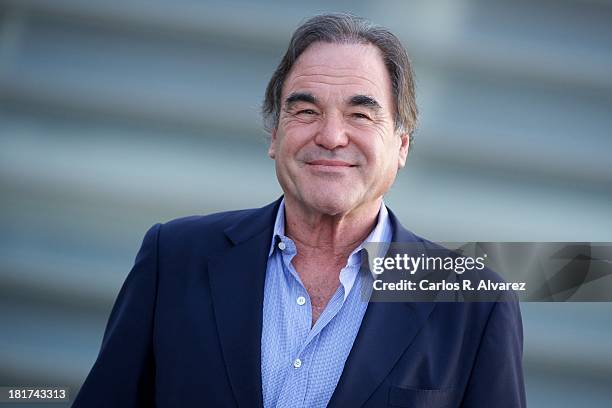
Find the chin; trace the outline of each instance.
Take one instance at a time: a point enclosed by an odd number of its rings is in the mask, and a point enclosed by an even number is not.
[[[320,213],[332,216],[347,213],[354,208],[356,200],[354,198],[355,193],[345,192],[338,192],[331,190],[322,189],[320,190],[311,192],[305,200],[308,206]]]

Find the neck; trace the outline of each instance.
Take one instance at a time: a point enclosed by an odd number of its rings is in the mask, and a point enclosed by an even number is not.
[[[296,202],[286,197],[285,202],[285,224],[286,234],[293,239],[296,244],[299,253],[315,251],[320,254],[324,253],[330,256],[346,258],[369,234],[375,226],[382,201],[382,197],[370,203],[365,204],[345,214],[330,215],[310,210]]]

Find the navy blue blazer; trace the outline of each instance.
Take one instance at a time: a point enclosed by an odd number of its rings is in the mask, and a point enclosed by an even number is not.
[[[273,226],[279,200],[263,208],[184,218],[153,226],[146,234],[141,248],[112,310],[98,357],[72,407],[262,407],[262,391],[260,363],[264,279]],[[455,303],[413,302],[370,302],[329,407],[525,407],[522,367],[522,322],[517,302],[477,302]],[[401,226],[396,217],[390,212],[396,243],[422,240]]]

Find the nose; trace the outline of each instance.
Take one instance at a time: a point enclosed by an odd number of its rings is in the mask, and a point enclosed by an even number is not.
[[[316,134],[314,140],[316,144],[329,150],[333,150],[339,147],[345,147],[348,143],[349,139],[344,122],[341,115],[336,115],[330,114],[325,116],[321,122],[321,125]]]

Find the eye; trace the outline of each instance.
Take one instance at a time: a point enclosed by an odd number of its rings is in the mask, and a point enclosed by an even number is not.
[[[299,111],[295,113],[298,115],[314,115],[317,113],[312,109],[305,109],[301,110],[299,110]]]
[[[360,112],[356,112],[352,114],[353,117],[359,119],[364,119],[368,120],[371,118],[368,115]]]

